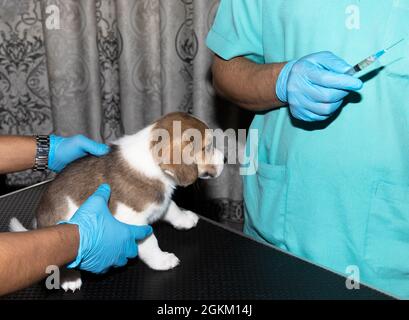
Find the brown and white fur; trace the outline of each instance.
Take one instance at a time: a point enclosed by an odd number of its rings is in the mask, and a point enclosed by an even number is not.
[[[214,178],[220,175],[223,168],[224,156],[219,150],[213,149],[212,144],[213,137],[208,133],[208,127],[200,120],[184,113],[171,113],[136,134],[124,137],[113,143],[110,154],[100,158],[89,156],[79,160],[68,166],[48,187],[41,200],[37,211],[36,222],[38,228],[52,226],[62,220],[69,220],[81,205],[97,188],[101,183],[108,183],[112,190],[109,205],[110,210],[119,221],[134,225],[147,225],[161,219],[169,223],[177,229],[190,229],[196,226],[199,218],[195,213],[179,208],[171,199],[174,189],[178,186],[187,186],[194,183],[199,178]],[[182,137],[186,130],[195,129],[201,133],[203,149],[199,150],[199,154],[212,147],[210,161],[187,164],[182,163],[178,164],[173,162],[173,153],[175,148],[179,151],[183,148],[198,142],[193,139],[185,141],[179,138],[173,137],[172,130],[175,120],[181,124]],[[161,251],[154,233],[146,239],[138,243],[138,255],[149,267],[155,270],[168,270],[177,266],[180,261],[174,254]],[[82,284],[79,272],[74,270],[66,270],[62,273],[61,286],[65,291],[80,289]],[[170,135],[170,142],[159,154],[153,151],[158,142],[154,139],[152,134],[155,129],[167,130]],[[11,231],[21,231],[25,230],[16,219],[12,219],[10,226]],[[161,162],[159,156],[168,151],[170,156],[170,163]],[[196,160],[198,155],[193,155]]]

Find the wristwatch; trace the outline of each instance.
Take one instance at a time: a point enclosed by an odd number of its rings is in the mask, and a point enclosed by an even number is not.
[[[36,149],[35,163],[33,169],[35,171],[43,171],[47,169],[48,167],[48,161],[50,145],[50,140],[49,136],[42,135],[38,135],[34,138],[36,138],[37,150]]]

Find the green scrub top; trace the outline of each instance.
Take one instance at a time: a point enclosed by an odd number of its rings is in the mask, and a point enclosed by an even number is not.
[[[291,117],[287,107],[254,116],[251,129],[258,129],[259,144],[247,141],[248,154],[252,150],[258,152],[257,174],[244,176],[245,230],[247,234],[342,274],[355,270],[354,275],[365,283],[402,298],[409,298],[409,37],[409,0],[222,0],[213,26],[207,38],[207,44],[210,49],[226,60],[242,55],[260,64],[287,61],[320,51],[331,51],[353,64],[405,37],[405,41],[389,52],[376,64],[361,75],[365,85],[360,94],[350,94],[342,109],[328,121],[312,123],[298,121]]]

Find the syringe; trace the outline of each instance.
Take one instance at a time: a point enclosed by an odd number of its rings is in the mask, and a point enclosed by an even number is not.
[[[376,53],[370,56],[359,63],[345,73],[352,76],[368,67],[378,60],[378,59],[386,53],[391,49],[399,44],[405,40],[404,38],[402,39],[391,46]]]

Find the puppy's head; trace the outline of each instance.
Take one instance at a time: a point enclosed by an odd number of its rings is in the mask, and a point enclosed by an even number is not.
[[[156,122],[153,126],[151,134],[151,152],[156,162],[165,174],[175,181],[176,185],[183,186],[187,186],[193,183],[199,178],[206,179],[215,178],[219,176],[223,169],[224,157],[221,151],[214,148],[212,132],[204,122],[186,113],[177,112],[168,114]]]

